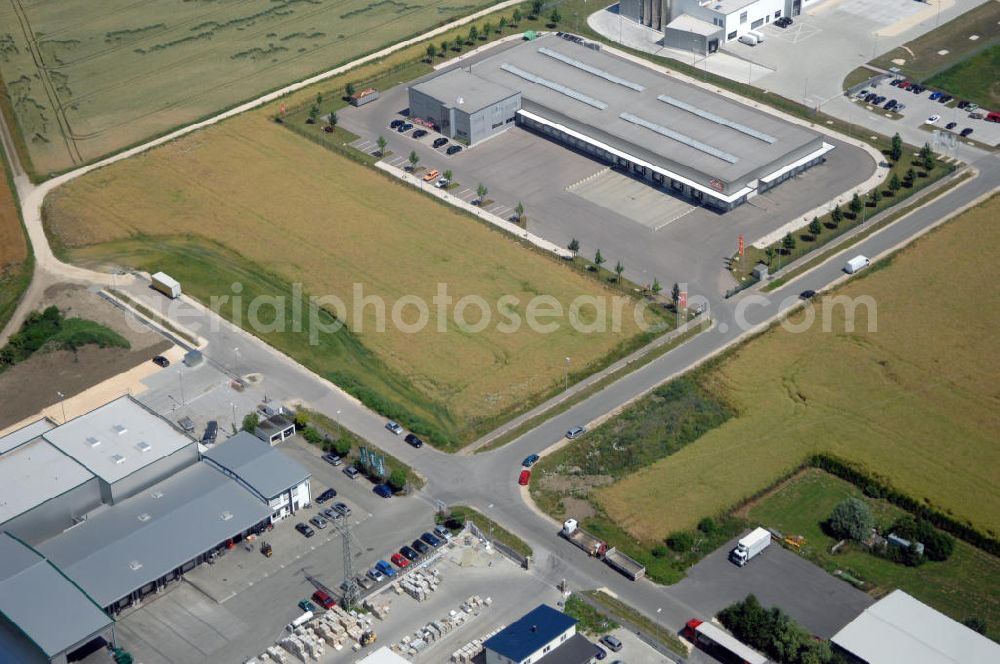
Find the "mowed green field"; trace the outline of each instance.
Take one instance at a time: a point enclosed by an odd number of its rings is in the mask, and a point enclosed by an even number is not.
[[[959,621],[975,616],[986,620],[991,638],[1000,635],[1000,560],[962,541],[956,541],[953,555],[945,562],[928,561],[918,567],[909,567],[880,558],[848,543],[839,554],[831,554],[830,549],[837,542],[823,532],[822,525],[838,502],[849,496],[860,498],[870,505],[879,527],[885,528],[902,515],[902,511],[886,502],[866,497],[853,485],[817,469],[808,469],[753,505],[746,514],[753,523],[777,529],[786,535],[800,535],[806,538],[801,554],[830,570],[842,570],[864,582],[866,591],[878,596],[899,588]]]
[[[929,85],[945,90],[957,97],[974,102],[987,109],[1000,108],[1000,44],[993,46],[934,76],[928,81]]]
[[[114,263],[164,271],[179,279],[187,291],[208,303],[213,295],[234,295],[233,284],[239,282],[244,309],[256,295],[290,295],[290,284],[301,283],[305,294],[338,296],[347,306],[342,316],[353,333],[322,334],[311,344],[306,324],[301,332],[254,328],[260,337],[348,389],[385,414],[396,417],[446,448],[470,441],[563,386],[568,356],[575,376],[582,377],[651,339],[635,322],[635,301],[557,259],[546,256],[393,178],[330,151],[268,120],[271,108],[239,116],[136,157],[90,173],[54,191],[47,200],[45,215],[48,232],[71,260],[94,264]],[[572,327],[565,317],[542,320],[558,323],[552,333],[527,326],[529,301],[541,294],[564,310],[579,296],[597,297],[608,306],[604,314],[587,305],[578,312],[585,323],[605,322],[605,333]],[[430,307],[428,325],[416,333],[392,324],[391,311],[396,304],[414,295]],[[489,308],[490,322],[480,332],[455,323],[458,302],[466,296],[480,296]],[[378,306],[367,305],[357,312],[356,283],[363,296],[378,296],[386,306],[386,330],[377,329]],[[443,286],[452,300],[440,330],[436,297]],[[477,305],[466,308],[464,318],[474,328],[481,320]],[[613,297],[622,297],[621,327],[615,332]],[[407,306],[400,315],[406,325],[417,323],[417,309]],[[513,314],[523,322],[515,332],[503,324]],[[220,313],[232,316],[228,303]],[[270,308],[261,315],[269,323]]]
[[[1000,377],[1000,345],[996,341],[1000,310],[991,296],[1000,277],[1000,229],[994,221],[1000,216],[1000,198],[995,197],[926,236],[896,256],[888,267],[856,278],[835,293],[839,296],[870,297],[877,303],[877,331],[869,332],[866,308],[859,308],[854,331],[846,331],[844,307],[835,309],[828,331],[818,322],[799,334],[777,327],[739,347],[702,380],[705,387],[727,401],[739,414],[679,451],[593,494],[609,517],[639,539],[654,543],[673,531],[693,527],[700,518],[722,512],[773,483],[812,453],[824,451],[859,463],[913,497],[994,534],[1000,530]],[[797,324],[805,314],[799,312],[790,319]]]
[[[226,0],[135,2],[131,0],[103,0],[98,7],[84,0],[8,0],[0,3],[0,69],[34,172],[40,175],[65,170],[306,76],[337,65],[490,4],[480,0]]]

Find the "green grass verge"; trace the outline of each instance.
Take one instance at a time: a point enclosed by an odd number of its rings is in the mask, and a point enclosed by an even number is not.
[[[590,603],[573,594],[565,602],[563,611],[577,621],[577,630],[591,636],[601,636],[621,627],[618,623],[599,611]]]
[[[860,84],[879,74],[879,73],[865,66],[861,66],[851,71],[845,78],[842,85],[843,89],[847,90],[852,87]]]
[[[659,642],[672,651],[684,657],[689,654],[687,648],[677,635],[657,623],[616,598],[600,590],[593,590],[582,593],[588,598],[605,608],[634,631],[638,631]]]
[[[351,445],[351,452],[345,459],[345,463],[352,463],[360,458],[359,449],[363,447],[371,450],[375,450],[385,458],[386,467],[390,475],[395,468],[405,470],[409,485],[416,489],[422,489],[426,483],[426,479],[406,463],[343,426],[338,424],[324,414],[314,410],[302,409],[308,416],[310,425],[316,428],[332,441],[347,440]]]
[[[470,507],[462,505],[457,505],[449,507],[449,515],[436,515],[437,524],[444,524],[452,516],[460,516],[467,522],[472,520],[482,532],[492,538],[504,544],[523,556],[531,556],[533,552],[532,548],[523,540],[480,512]]]
[[[931,194],[900,208],[894,210],[888,215],[869,225],[861,231],[853,235],[847,240],[827,250],[812,256],[806,261],[786,272],[780,277],[771,281],[760,290],[764,292],[770,292],[779,288],[800,275],[825,261],[832,255],[861,242],[877,231],[894,222],[903,216],[927,204],[932,200],[943,195],[972,177],[972,172],[965,170],[954,177],[948,182],[939,187]]]
[[[3,164],[5,181],[11,197],[11,205],[17,217],[26,247],[26,258],[20,262],[7,265],[0,270],[0,332],[4,329],[17,307],[33,276],[34,258],[31,243],[24,226],[20,203],[9,160],[9,156],[0,144],[0,160]],[[0,78],[0,112],[5,112],[7,102],[2,85],[2,78]]]
[[[95,345],[101,348],[113,347],[130,348],[130,343],[118,333],[96,322],[80,318],[65,318],[56,306],[51,306],[41,312],[31,312],[18,332],[11,336],[8,342],[0,351],[0,373],[12,366],[28,359],[35,354],[58,350],[75,351],[84,346]]]
[[[996,44],[976,54],[927,80],[928,85],[947,91],[953,95],[976,103],[985,108],[991,109],[1000,106],[1000,90],[996,84],[1000,77],[1000,44]]]
[[[954,554],[945,562],[928,561],[918,567],[908,567],[871,554],[858,545],[848,545],[831,554],[830,549],[836,542],[823,531],[822,524],[837,503],[849,496],[863,499],[871,506],[877,524],[887,527],[905,512],[886,501],[865,497],[857,487],[818,469],[807,469],[779,487],[751,506],[747,514],[753,522],[780,530],[784,535],[801,535],[807,539],[799,554],[846,580],[855,579],[858,586],[877,597],[897,587],[959,621],[975,616],[987,622],[989,636],[994,639],[1000,638],[1000,559],[956,539]]]
[[[566,411],[617,381],[665,354],[671,350],[685,343],[698,334],[710,328],[711,322],[706,320],[703,324],[688,330],[674,339],[655,348],[621,369],[605,376],[561,402],[525,421],[476,450],[476,454],[500,448],[532,430],[544,422]]]

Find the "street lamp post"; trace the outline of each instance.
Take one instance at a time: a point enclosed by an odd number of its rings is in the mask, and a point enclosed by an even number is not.
[[[179,369],[177,373],[179,380],[180,387],[181,405],[185,405],[185,401],[183,383],[183,377],[182,373]]]
[[[566,363],[564,377],[564,391],[568,390],[568,373],[571,361],[570,356],[565,358]]]
[[[231,408],[232,406],[233,427],[234,431],[236,428],[236,418],[237,420],[236,413],[235,404],[234,402],[230,402]]]
[[[341,434],[340,416],[342,411],[337,409],[336,413],[336,417],[337,431],[338,440],[340,438]]]
[[[65,404],[65,395],[61,392],[57,391],[57,395],[60,399],[61,410],[62,412],[62,423],[64,424],[66,423]]]

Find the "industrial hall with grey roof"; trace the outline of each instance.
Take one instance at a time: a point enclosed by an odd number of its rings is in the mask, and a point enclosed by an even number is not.
[[[600,45],[562,32],[507,47],[475,63],[432,76],[409,88],[410,114],[415,121],[437,127],[442,133],[473,145],[510,127],[514,122],[669,191],[726,211],[823,160],[825,154],[834,148],[819,133],[602,50]],[[453,124],[455,117],[463,118],[460,133]]]
[[[242,433],[204,450],[183,431],[127,395],[60,425],[43,418],[0,438],[0,654],[15,653],[17,662],[63,662],[98,639],[114,643],[112,615],[144,601],[197,566],[250,535],[262,532],[272,523],[310,505],[309,472],[297,462],[254,435]]]

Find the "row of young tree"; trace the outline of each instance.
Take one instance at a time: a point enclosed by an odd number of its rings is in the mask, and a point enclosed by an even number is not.
[[[502,36],[508,27],[517,28],[525,18],[520,8],[515,8],[509,19],[505,16],[501,16],[495,26],[492,22],[488,21],[479,26],[475,25],[470,26],[466,37],[457,37],[451,40],[443,40],[438,44],[429,43],[426,47],[425,53],[428,62],[439,56],[443,58],[448,56],[449,51],[459,52],[466,46],[473,46],[478,41],[487,41],[493,33]],[[540,18],[544,9],[544,4],[542,0],[532,0],[528,19],[534,21]],[[554,27],[562,21],[562,16],[556,6],[548,15],[548,27]]]
[[[618,260],[613,269],[616,276],[616,283],[620,286],[623,282],[622,274],[626,268],[622,261]],[[658,296],[664,288],[657,278],[654,277],[653,281],[648,287],[648,291],[654,296]],[[597,249],[593,261],[594,266],[599,271],[607,261],[600,249]],[[674,283],[671,293],[671,300],[675,306],[679,306],[681,290],[678,283]],[[577,257],[580,249],[580,242],[574,237],[567,246],[567,249],[573,253],[575,258]]]

